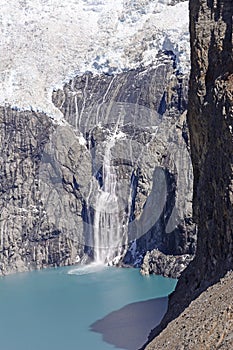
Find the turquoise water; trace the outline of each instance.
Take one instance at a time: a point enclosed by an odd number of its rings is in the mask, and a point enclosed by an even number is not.
[[[142,277],[137,269],[126,269],[92,266],[77,268],[60,268],[19,274],[5,277],[0,279],[0,334],[1,350],[89,350],[133,349],[135,345],[130,337],[130,329],[138,334],[137,327],[141,327],[136,320],[140,315],[140,323],[143,324],[143,310],[147,307],[147,316],[152,307],[152,303],[157,302],[159,312],[164,312],[166,308],[166,298],[154,300],[163,297],[173,291],[177,281],[159,276]],[[121,332],[123,330],[119,348],[117,331]],[[157,311],[152,309],[154,315]]]

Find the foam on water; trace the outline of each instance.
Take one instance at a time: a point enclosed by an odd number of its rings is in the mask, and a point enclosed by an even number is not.
[[[86,275],[99,272],[107,268],[104,264],[100,263],[90,263],[92,264],[85,265],[81,265],[70,270],[67,273],[71,275]]]

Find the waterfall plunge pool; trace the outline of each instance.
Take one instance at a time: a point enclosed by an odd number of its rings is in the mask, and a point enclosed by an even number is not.
[[[176,280],[157,276],[142,277],[137,269],[116,268],[97,265],[89,265],[77,267],[69,267],[22,273],[0,278],[0,332],[1,348],[5,350],[94,350],[108,350],[119,349],[134,350],[138,348],[145,342],[150,329],[160,321],[167,308],[167,297],[175,288]]]

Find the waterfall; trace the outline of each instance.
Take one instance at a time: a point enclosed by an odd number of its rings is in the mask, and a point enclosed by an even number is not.
[[[120,212],[119,207],[118,198],[116,193],[117,177],[115,169],[112,163],[112,156],[111,152],[113,147],[115,144],[115,140],[117,136],[117,127],[115,131],[106,142],[106,146],[104,155],[102,177],[103,175],[103,185],[97,194],[96,201],[94,219],[94,260],[99,263],[111,262],[116,255],[119,254],[122,247],[122,224],[119,216]]]

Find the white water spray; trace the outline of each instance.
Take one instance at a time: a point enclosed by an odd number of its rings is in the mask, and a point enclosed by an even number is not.
[[[94,220],[94,260],[98,263],[110,263],[116,255],[119,255],[122,247],[122,224],[120,218],[120,212],[117,194],[116,193],[117,177],[115,169],[112,163],[112,155],[111,151],[115,144],[115,141],[117,137],[117,126],[115,130],[106,143],[106,147],[103,162],[103,186],[96,198],[96,202]]]

